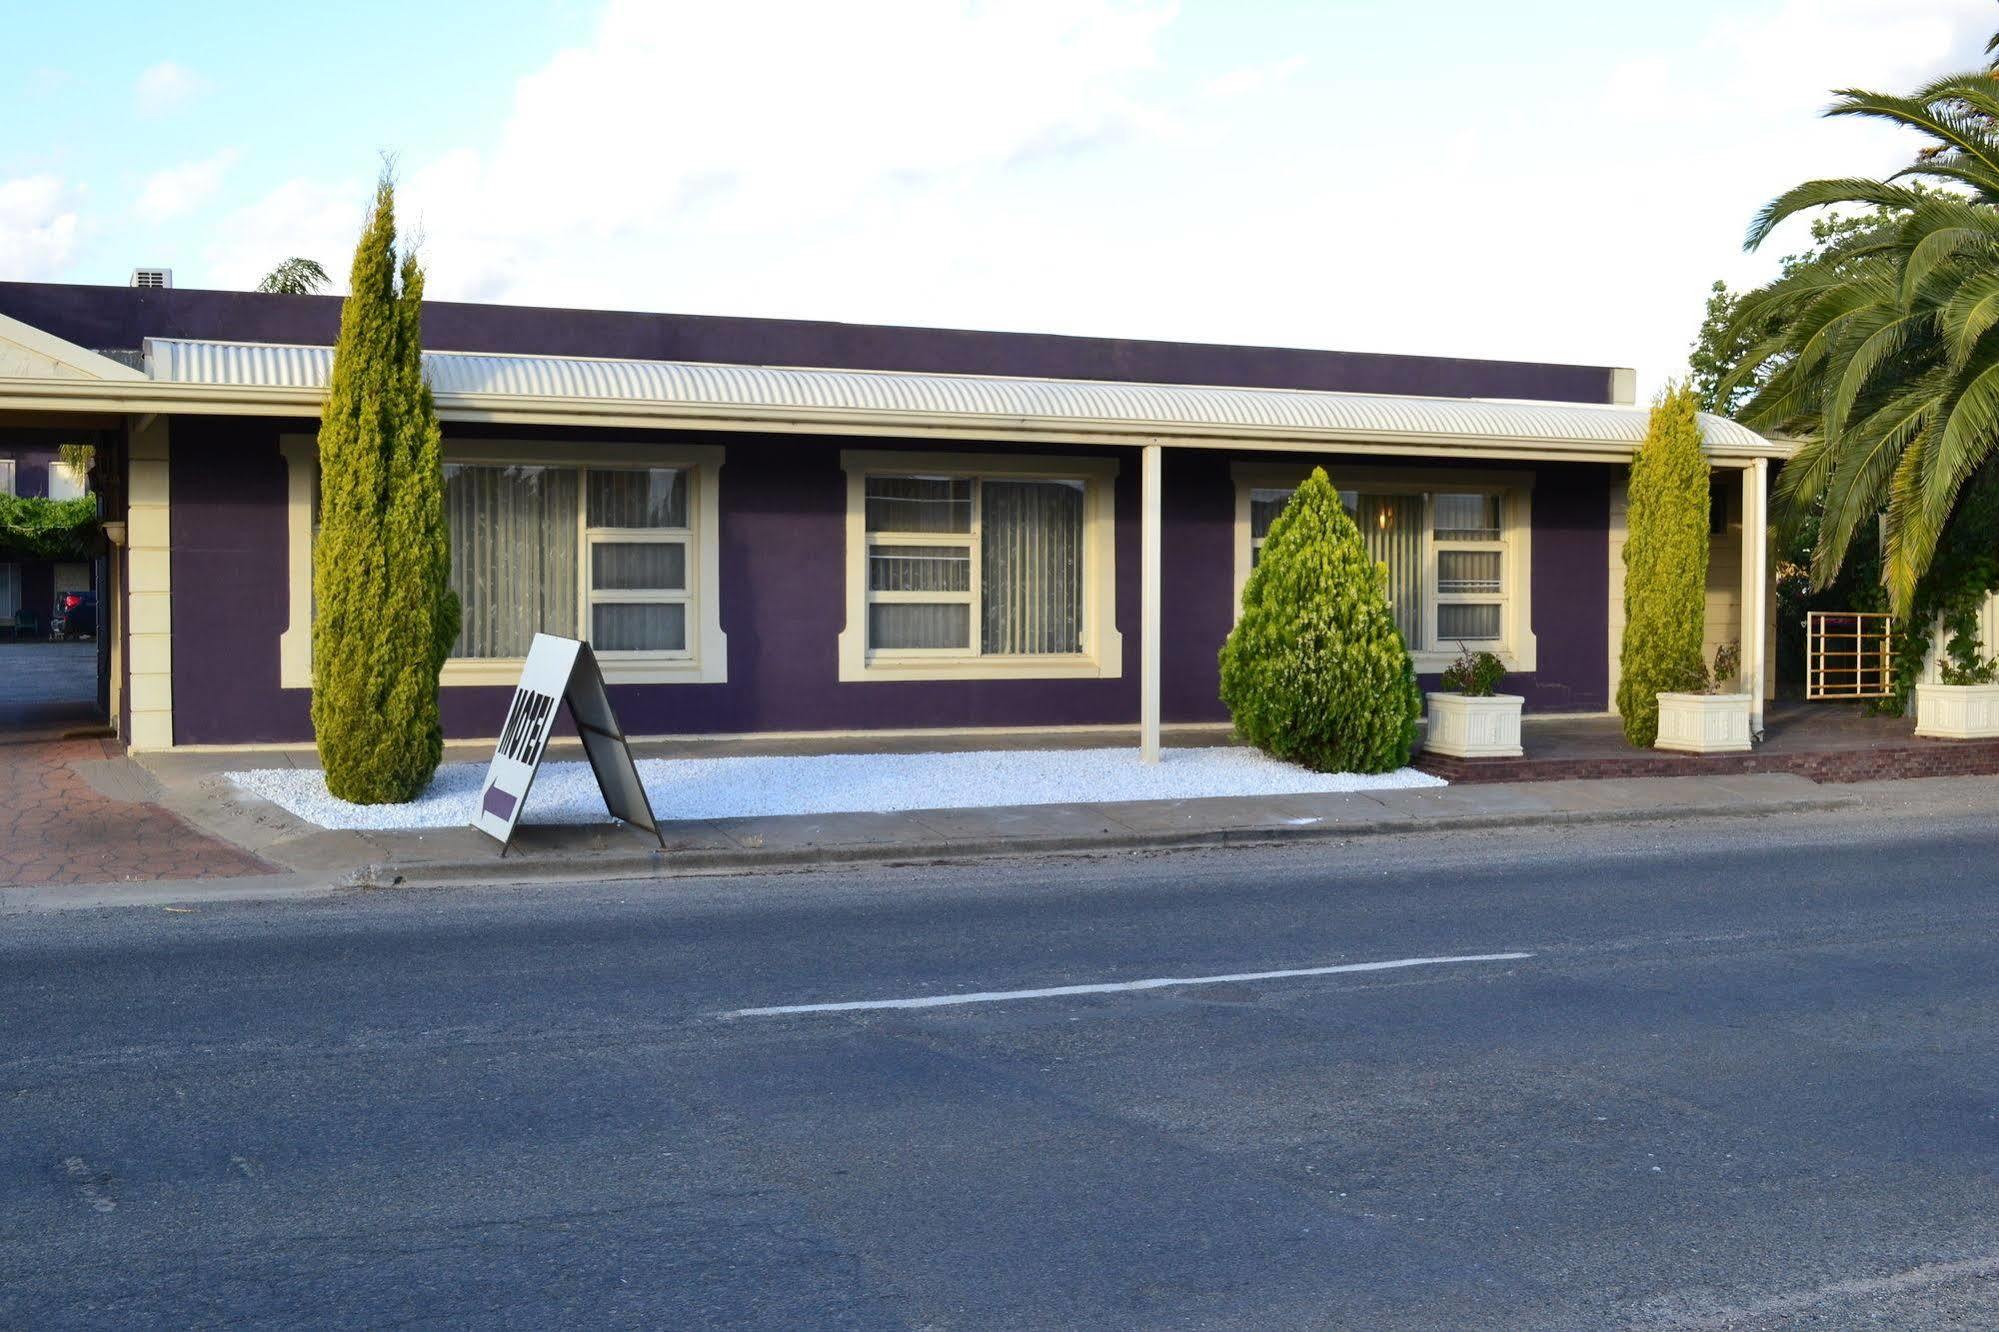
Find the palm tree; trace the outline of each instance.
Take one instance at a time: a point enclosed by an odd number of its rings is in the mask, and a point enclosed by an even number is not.
[[[1884,511],[1883,559],[1892,605],[1905,615],[1967,482],[1999,452],[1999,83],[1989,71],[1944,77],[1910,96],[1844,90],[1827,114],[1862,116],[1915,129],[1930,141],[1910,165],[1887,179],[1817,179],[1792,188],[1768,204],[1753,222],[1746,245],[1753,250],[1783,221],[1803,211],[1841,205],[1872,209],[1871,222],[1835,239],[1820,255],[1743,298],[1729,332],[1747,339],[1752,349],[1723,381],[1724,394],[1740,384],[1760,383],[1739,416],[1755,428],[1800,434],[1808,439],[1778,480],[1779,518],[1794,528],[1816,512],[1821,520],[1812,559],[1813,582],[1821,588],[1833,581],[1860,526]]]
[[[322,266],[311,258],[291,257],[281,262],[262,278],[257,287],[258,292],[295,295],[308,295],[316,293],[329,284],[330,278]]]

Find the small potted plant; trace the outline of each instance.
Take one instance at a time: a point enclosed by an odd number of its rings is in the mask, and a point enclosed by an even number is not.
[[[1952,629],[1939,670],[1940,682],[1916,684],[1916,736],[1962,740],[1999,737],[1999,681],[1999,658],[1982,658],[1975,613],[1968,613],[1952,618],[1945,626]]]
[[[1698,678],[1689,690],[1658,693],[1659,721],[1655,749],[1708,754],[1748,751],[1751,747],[1750,721],[1753,695],[1740,689],[1740,648],[1732,642],[1718,646],[1711,672],[1697,667]]]
[[[1522,696],[1495,693],[1505,671],[1500,659],[1489,651],[1473,652],[1460,642],[1460,655],[1442,674],[1442,691],[1428,693],[1428,729],[1423,748],[1429,753],[1460,758],[1521,757],[1521,721]]]

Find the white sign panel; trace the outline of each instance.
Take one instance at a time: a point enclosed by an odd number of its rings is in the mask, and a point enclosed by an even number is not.
[[[503,855],[520,817],[555,723],[558,705],[567,706],[610,814],[627,823],[663,838],[606,692],[600,668],[588,643],[539,633],[531,644],[482,789],[472,825],[501,842]]]

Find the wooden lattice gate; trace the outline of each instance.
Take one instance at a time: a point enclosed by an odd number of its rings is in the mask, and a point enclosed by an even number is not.
[[[1807,613],[1806,696],[1808,700],[1862,700],[1888,697],[1894,692],[1893,617],[1884,613],[1811,611]]]

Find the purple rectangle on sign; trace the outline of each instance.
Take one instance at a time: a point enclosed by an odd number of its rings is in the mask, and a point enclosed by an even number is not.
[[[517,797],[501,789],[495,784],[487,787],[482,800],[483,811],[503,820],[510,818],[517,803]]]

